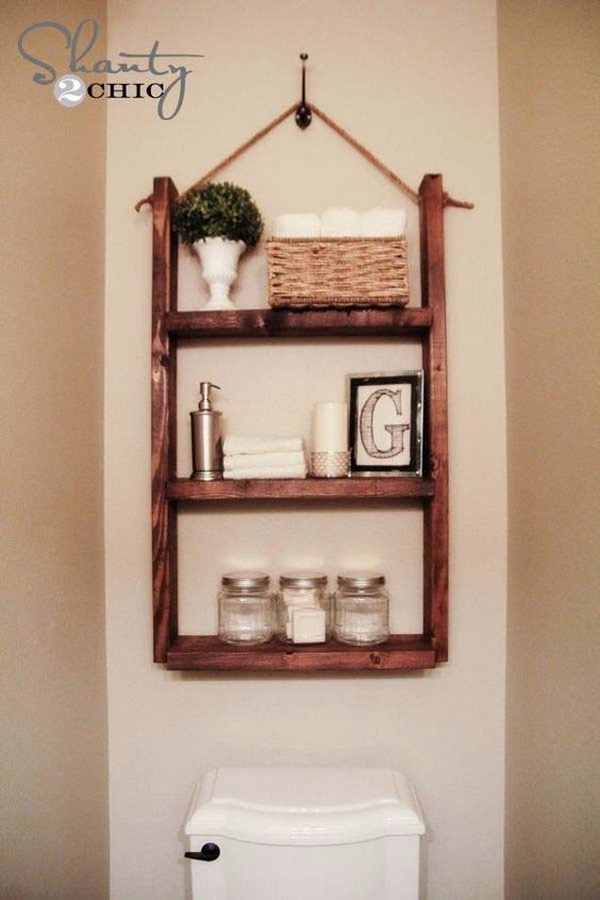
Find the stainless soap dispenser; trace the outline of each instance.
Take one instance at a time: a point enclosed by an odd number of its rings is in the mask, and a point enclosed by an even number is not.
[[[200,382],[200,389],[201,399],[197,410],[190,413],[191,423],[193,471],[191,477],[195,480],[208,481],[222,478],[223,468],[223,459],[221,425],[221,413],[213,410],[210,395],[211,388],[220,389],[217,385],[207,382]]]

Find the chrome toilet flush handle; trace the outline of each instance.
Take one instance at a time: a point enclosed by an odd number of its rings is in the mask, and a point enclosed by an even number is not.
[[[220,855],[220,850],[219,846],[213,843],[205,843],[202,847],[200,852],[186,852],[185,857],[190,859],[206,861],[215,861]]]

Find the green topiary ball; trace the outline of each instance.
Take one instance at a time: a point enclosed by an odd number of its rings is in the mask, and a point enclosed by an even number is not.
[[[229,182],[213,183],[209,182],[185,194],[176,205],[173,218],[173,227],[179,234],[183,242],[190,245],[203,238],[214,237],[243,241],[247,246],[255,246],[259,241],[264,225],[262,216],[247,190]]]

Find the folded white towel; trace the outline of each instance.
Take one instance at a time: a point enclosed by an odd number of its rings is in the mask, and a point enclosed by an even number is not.
[[[318,215],[314,213],[299,213],[297,214],[283,214],[275,218],[273,225],[273,237],[316,237],[320,236],[321,230],[321,221]]]
[[[286,466],[254,467],[243,469],[224,470],[224,478],[229,480],[256,479],[281,479],[306,478],[307,472],[305,464],[297,464]]]
[[[225,454],[230,456],[236,454],[252,454],[278,452],[298,451],[302,452],[303,447],[301,437],[293,437],[289,438],[266,436],[245,436],[229,435],[224,439],[223,449]]]
[[[257,468],[262,468],[276,466],[305,465],[305,461],[304,454],[300,451],[291,451],[289,452],[272,453],[238,454],[229,455],[225,454],[224,459],[224,465],[225,471],[234,471],[238,469]]]
[[[321,217],[321,232],[322,236],[336,237],[346,236],[353,237],[357,237],[361,235],[361,217],[358,212],[350,208],[330,208],[323,213]]]
[[[361,218],[361,235],[367,237],[378,237],[399,236],[404,234],[406,225],[406,212],[402,209],[393,209],[375,208],[362,213]]]

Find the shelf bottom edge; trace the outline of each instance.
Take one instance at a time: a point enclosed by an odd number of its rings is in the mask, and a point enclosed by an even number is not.
[[[341,645],[322,645],[290,648],[279,644],[272,644],[249,648],[230,647],[218,641],[211,641],[209,647],[185,646],[185,640],[182,646],[173,645],[167,653],[167,670],[196,670],[297,672],[324,671],[396,671],[432,668],[436,666],[436,651],[424,642],[420,645],[392,646],[384,645],[361,648]]]

